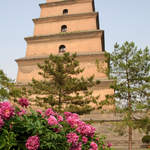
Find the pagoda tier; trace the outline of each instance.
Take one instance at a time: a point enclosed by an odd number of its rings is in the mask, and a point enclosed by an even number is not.
[[[68,15],[72,14],[85,13],[92,12],[96,11],[95,10],[94,0],[51,0],[47,1],[47,3],[41,4],[40,3],[41,12],[40,16],[41,18],[44,17],[55,16],[59,16],[63,14],[70,14]],[[68,10],[68,13],[64,13],[65,11],[63,10]]]
[[[98,13],[92,12],[88,12],[90,13],[83,13],[67,15],[59,16],[46,17],[44,18],[33,19],[33,21],[35,25],[34,32],[34,36],[42,35],[53,34],[61,33],[61,27],[64,25],[68,26],[67,27],[67,32],[74,32],[85,31],[98,30],[99,28]]]
[[[95,31],[74,32],[68,33],[70,32],[65,33],[49,35],[39,36],[28,37],[24,39],[27,41],[27,46],[26,57],[41,56],[47,56],[51,53],[53,54],[57,54],[59,53],[59,49],[61,45],[65,45],[65,50],[66,52],[75,53],[75,52],[80,54],[81,53],[91,53],[100,52],[104,51],[104,32],[102,31],[97,30]]]

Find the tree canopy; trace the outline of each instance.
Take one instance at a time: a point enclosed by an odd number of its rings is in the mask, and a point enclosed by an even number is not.
[[[40,70],[39,75],[42,76],[42,80],[37,80],[33,79],[31,84],[29,84],[31,88],[30,88],[31,93],[37,95],[36,97],[36,101],[38,105],[46,107],[50,106],[54,109],[60,112],[63,111],[68,111],[80,113],[85,113],[90,111],[94,109],[96,105],[92,105],[97,103],[98,96],[94,96],[93,97],[92,92],[91,88],[100,82],[98,81],[94,81],[94,76],[92,76],[88,78],[82,77],[84,76],[79,77],[79,75],[85,70],[81,68],[80,69],[79,63],[76,59],[77,55],[75,54],[64,53],[61,55],[53,55],[51,54],[48,59],[45,60],[43,64],[38,64],[38,66]]]
[[[132,148],[132,129],[134,125],[136,119],[137,120],[136,116],[136,112],[141,110],[143,111],[149,109],[150,99],[150,51],[147,46],[145,49],[139,49],[135,46],[134,42],[126,42],[121,45],[115,43],[114,50],[110,55],[110,76],[114,81],[112,87],[114,90],[114,95],[110,96],[110,97],[115,99],[116,104],[116,108],[118,108],[123,111],[124,117],[124,121],[129,128],[129,150],[133,149]]]
[[[0,70],[0,101],[2,101],[10,99],[16,101],[17,98],[20,97],[21,97],[21,93],[20,89],[15,86],[15,82],[6,76],[6,74],[2,71],[4,70]]]

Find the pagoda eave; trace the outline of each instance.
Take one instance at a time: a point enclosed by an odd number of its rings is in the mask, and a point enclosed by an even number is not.
[[[74,14],[64,15],[56,16],[48,17],[38,18],[32,19],[34,23],[39,23],[52,22],[61,21],[70,20],[83,19],[81,18],[86,19],[84,18],[98,17],[98,12],[90,12],[88,13],[84,13]]]
[[[88,52],[90,53],[77,53],[77,56],[78,58],[83,57],[92,56],[90,57],[103,56],[105,55],[105,52],[90,52],[92,53]],[[26,61],[39,60],[43,60],[48,58],[48,56],[42,56],[38,57],[25,57],[14,60],[17,62]],[[61,55],[64,53],[59,53],[56,55]]]
[[[106,79],[96,78],[95,79],[95,80],[99,80],[100,82],[101,83],[92,88],[95,89],[96,91],[96,89],[100,90],[101,89],[106,89],[110,88],[110,85],[113,84],[114,81],[107,78]],[[19,82],[15,84],[17,85],[15,86],[20,87],[25,87],[23,86],[27,87],[30,85],[27,83],[23,83]]]
[[[67,5],[79,3],[92,2],[93,4],[93,0],[62,0],[64,1],[51,2],[39,4],[40,8],[46,7],[50,7],[63,5]],[[94,7],[93,5],[93,9],[94,11]]]
[[[70,32],[62,32],[58,34],[45,35],[37,36],[27,37],[24,39],[28,42],[38,42],[44,40],[44,41],[46,40],[50,41],[49,40],[57,41],[55,40],[65,40],[76,39],[89,38],[96,37],[100,36],[100,37],[104,35],[104,31],[102,30],[94,30],[92,31],[86,31]]]

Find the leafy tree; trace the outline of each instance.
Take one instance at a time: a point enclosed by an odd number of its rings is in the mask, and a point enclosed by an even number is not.
[[[95,82],[94,80],[94,76],[92,76],[86,79],[82,76],[83,77],[79,77],[80,73],[81,73],[85,70],[79,67],[79,63],[76,59],[76,54],[74,54],[70,55],[69,53],[65,53],[61,55],[53,55],[51,54],[47,60],[45,60],[44,64],[37,64],[40,69],[39,75],[42,76],[43,79],[39,81],[39,80],[32,79],[32,83],[29,84],[31,88],[30,89],[31,94],[33,94],[37,95],[36,97],[36,101],[39,106],[43,106],[45,107],[49,105],[54,109],[60,112],[63,111],[68,111],[81,113],[85,113],[90,111],[94,109],[96,105],[92,105],[92,103],[96,104],[98,97],[94,97],[91,90],[88,89],[91,88],[97,83],[98,85],[99,81]]]
[[[143,111],[150,107],[150,98],[150,50],[146,47],[143,51],[142,49],[138,49],[133,42],[126,42],[121,46],[115,43],[114,50],[115,51],[110,54],[110,75],[114,81],[112,87],[114,90],[114,95],[111,95],[106,98],[114,98],[116,103],[116,109],[118,108],[123,111],[122,112],[124,115],[123,123],[128,127],[128,132],[129,136],[128,143],[128,149],[131,150],[132,148],[132,131],[135,124],[135,121],[140,119],[137,119],[136,112],[141,110]]]
[[[20,89],[15,86],[15,82],[7,77],[5,73],[1,70],[0,71],[0,101],[3,101],[9,99],[16,101],[17,97],[21,97],[21,93]]]

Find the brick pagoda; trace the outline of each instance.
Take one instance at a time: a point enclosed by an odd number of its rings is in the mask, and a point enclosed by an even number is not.
[[[54,54],[58,55],[64,52],[77,53],[79,62],[80,60],[81,67],[86,68],[83,74],[84,78],[86,76],[95,75],[95,79],[101,80],[101,84],[97,87],[94,88],[95,95],[100,94],[100,100],[104,99],[106,94],[111,93],[113,91],[109,88],[110,82],[104,72],[97,72],[96,61],[104,62],[105,58],[104,53],[105,49],[104,36],[104,31],[100,29],[99,24],[99,13],[95,11],[94,0],[47,0],[47,2],[40,4],[41,11],[40,18],[33,19],[34,25],[34,35],[31,37],[26,37],[25,39],[27,43],[26,54],[24,58],[17,59],[16,61],[18,65],[18,70],[17,81],[16,81],[18,85],[24,85],[31,81],[33,77],[40,80],[40,76],[38,74],[39,70],[36,63],[42,63],[44,59],[46,59],[50,54]]]

